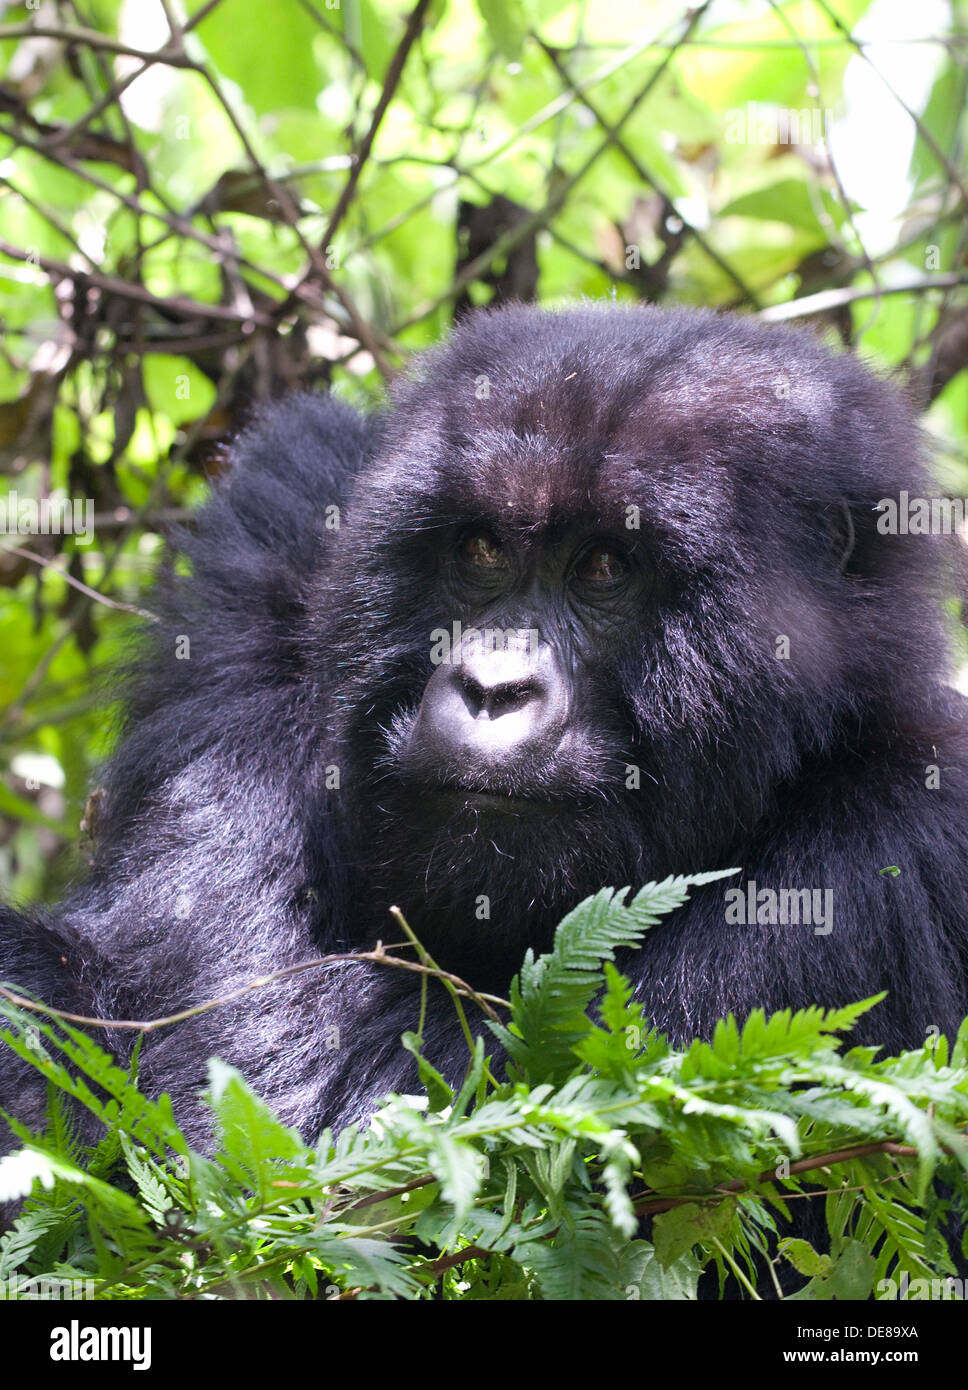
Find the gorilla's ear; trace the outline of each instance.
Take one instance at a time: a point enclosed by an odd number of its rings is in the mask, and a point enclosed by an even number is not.
[[[855,549],[857,537],[855,525],[849,502],[846,498],[842,498],[837,502],[827,507],[822,517],[827,539],[827,550],[832,562],[840,574],[845,573]]]

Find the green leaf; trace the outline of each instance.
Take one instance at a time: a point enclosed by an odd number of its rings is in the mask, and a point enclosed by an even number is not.
[[[696,1245],[711,1246],[715,1239],[727,1245],[735,1216],[735,1203],[731,1198],[709,1204],[685,1203],[655,1217],[653,1224],[653,1236],[656,1256],[664,1269],[669,1269]]]
[[[526,29],[526,17],[525,8],[520,0],[477,0],[477,6],[495,46],[502,56],[511,61],[516,61],[520,55]]]
[[[791,1263],[798,1272],[806,1276],[815,1276],[826,1277],[834,1269],[834,1263],[829,1255],[818,1253],[806,1240],[788,1237],[781,1240],[778,1246],[778,1252]]]
[[[221,75],[236,83],[249,104],[259,113],[272,113],[282,108],[299,105],[314,109],[318,92],[325,77],[314,59],[314,42],[321,29],[310,11],[298,5],[289,7],[271,23],[266,23],[266,12],[261,0],[234,0],[226,7],[217,6],[194,28],[194,35],[200,38]],[[191,0],[187,7],[189,15],[201,8],[202,0]]]
[[[822,212],[835,221],[843,219],[843,209],[830,198],[819,199],[805,178],[799,179],[785,179],[734,199],[720,210],[720,217],[737,216],[780,222],[800,228],[816,235],[817,239],[826,242],[830,234],[821,223],[818,213]]]
[[[639,1294],[642,1299],[653,1301],[696,1301],[698,1293],[698,1284],[702,1266],[690,1249],[665,1268],[652,1250],[649,1254],[639,1281]]]
[[[490,1024],[518,1069],[534,1083],[550,1079],[562,1079],[575,1067],[574,1047],[592,1028],[585,1011],[604,983],[602,961],[612,961],[617,948],[637,945],[647,930],[686,901],[690,888],[714,882],[739,870],[729,870],[688,877],[674,877],[642,887],[626,905],[629,889],[605,889],[586,899],[563,919],[556,930],[553,950],[536,959],[529,950],[519,976],[511,983],[511,1027]]]
[[[847,1240],[842,1251],[837,1257],[831,1273],[825,1277],[815,1277],[802,1289],[786,1296],[789,1299],[800,1301],[827,1301],[831,1300],[862,1301],[868,1299],[873,1289],[876,1264],[872,1255],[857,1240]]]
[[[162,354],[147,354],[141,367],[146,398],[153,412],[166,416],[177,426],[201,419],[212,409],[217,397],[216,388],[209,378],[200,371],[190,359]]]
[[[441,1074],[421,1054],[422,1040],[416,1033],[408,1032],[401,1035],[401,1042],[405,1049],[416,1058],[419,1078],[427,1091],[430,1112],[439,1112],[450,1106],[454,1095],[452,1088],[448,1086]]]
[[[431,1137],[431,1147],[428,1153],[429,1167],[440,1183],[442,1197],[453,1206],[455,1219],[459,1220],[464,1217],[476,1198],[480,1189],[484,1168],[483,1156],[471,1145],[458,1140],[445,1130],[439,1130]]]
[[[215,1058],[209,1061],[209,1089],[208,1096],[221,1140],[219,1159],[238,1181],[254,1186],[264,1201],[276,1194],[272,1185],[293,1175],[280,1166],[297,1161],[301,1166],[308,1161],[308,1152],[298,1132],[283,1125],[264,1102],[251,1089],[237,1070]]]

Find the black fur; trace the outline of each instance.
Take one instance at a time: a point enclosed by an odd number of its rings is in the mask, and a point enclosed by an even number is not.
[[[889,990],[858,1033],[891,1049],[918,1044],[932,1026],[951,1032],[968,1010],[968,787],[962,702],[947,688],[937,547],[930,538],[878,535],[876,504],[884,497],[928,495],[919,436],[902,400],[850,358],[831,356],[807,336],[706,313],[584,306],[554,313],[519,307],[472,316],[400,386],[389,414],[369,423],[335,400],[306,396],[265,409],[235,447],[233,470],[182,544],[194,573],[162,586],[120,749],[109,769],[94,868],[63,904],[40,917],[0,911],[0,976],[85,1015],[146,1018],[165,1015],[317,954],[399,939],[387,907],[396,902],[442,963],[482,987],[505,989],[527,946],[544,949],[563,911],[596,888],[733,865],[760,887],[833,889],[834,929],[727,925],[721,884],[700,891],[624,963],[652,1020],[680,1041],[708,1031],[726,1010],[844,1003]],[[404,972],[352,964],[297,976],[148,1039],[141,1071],[149,1088],[171,1092],[192,1136],[207,1142],[199,1094],[210,1054],[237,1064],[285,1120],[309,1134],[365,1116],[383,1092],[414,1087],[411,1061],[397,1039],[417,1022],[418,983]],[[431,667],[431,632],[454,623],[539,629],[568,691],[568,733],[553,753],[462,766],[413,733]],[[640,508],[631,596],[577,601],[562,576],[573,540],[624,529],[630,505]],[[453,567],[465,525],[484,527],[515,553],[513,581],[476,600]],[[430,1059],[456,1079],[466,1056],[450,1001],[434,994],[426,1031]],[[0,1105],[35,1123],[43,1109],[43,1088],[7,1054],[0,1059]],[[496,811],[486,795],[536,799],[535,813]],[[325,528],[325,508],[343,507],[340,530]],[[627,764],[641,768],[641,789],[626,789]],[[776,659],[778,636],[790,638],[790,660]],[[179,637],[189,637],[191,660],[175,659]],[[940,767],[940,787],[926,786],[928,764]],[[490,919],[476,915],[479,894],[490,898]]]

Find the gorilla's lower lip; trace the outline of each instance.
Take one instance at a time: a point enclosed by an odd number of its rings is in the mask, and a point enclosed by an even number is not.
[[[499,813],[537,816],[563,813],[577,809],[576,804],[560,800],[543,800],[448,785],[441,785],[428,790],[431,796],[436,796],[451,805],[458,805],[476,811],[495,811]]]

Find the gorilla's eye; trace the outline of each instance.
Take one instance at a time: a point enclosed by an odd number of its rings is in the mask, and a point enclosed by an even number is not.
[[[583,584],[606,587],[615,585],[626,577],[629,567],[628,557],[616,546],[605,542],[598,542],[589,547],[580,557],[575,567],[574,574],[576,579]]]
[[[500,543],[492,532],[482,529],[465,532],[458,544],[458,554],[461,560],[473,567],[491,571],[508,569],[508,559]]]

